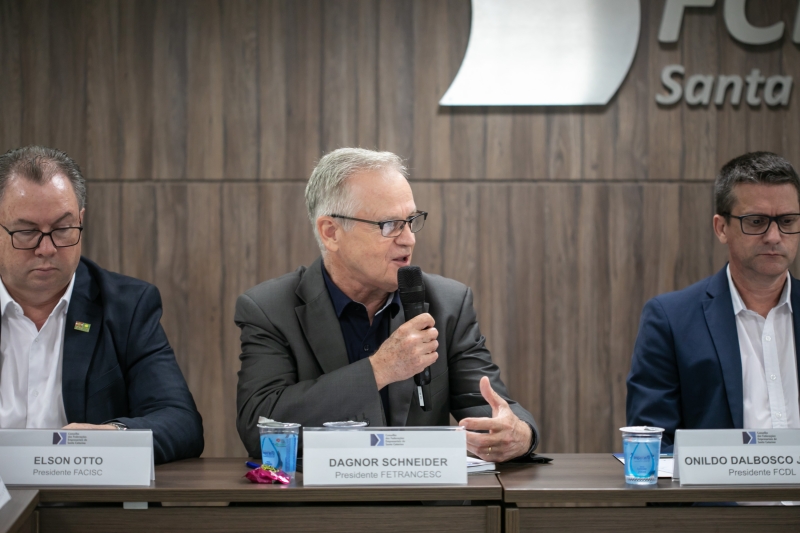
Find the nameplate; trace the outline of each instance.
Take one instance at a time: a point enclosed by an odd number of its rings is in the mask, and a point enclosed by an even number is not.
[[[466,447],[466,429],[459,427],[366,427],[353,429],[319,428],[303,428],[303,482],[304,486],[319,485],[411,485],[434,484],[467,484]]]
[[[7,503],[9,502],[11,498],[9,493],[4,484],[3,480],[0,477],[0,510]]]
[[[721,430],[677,430],[675,435],[673,479],[680,479],[680,485],[767,485],[800,484],[800,429],[777,429],[761,430],[725,429]]]
[[[97,430],[71,431],[67,430],[7,429],[0,431],[0,476],[8,485],[91,485],[148,486],[154,478],[152,430],[129,430],[125,431]]]

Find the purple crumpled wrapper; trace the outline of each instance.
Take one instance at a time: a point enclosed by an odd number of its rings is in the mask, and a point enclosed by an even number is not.
[[[290,484],[291,480],[290,476],[284,472],[268,465],[263,465],[260,467],[252,470],[246,473],[244,477],[254,483],[265,484],[273,484],[277,483],[284,484]]]

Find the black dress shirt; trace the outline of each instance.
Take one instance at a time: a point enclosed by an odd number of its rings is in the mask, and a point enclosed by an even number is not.
[[[400,308],[399,292],[395,291],[387,300],[386,304],[376,313],[371,324],[369,318],[366,307],[361,303],[354,301],[339,289],[331,279],[322,263],[322,274],[343,334],[349,360],[351,364],[374,354],[384,341],[389,338],[390,321],[397,313]],[[384,387],[380,392],[384,412],[388,425],[390,409],[388,391],[388,387]]]

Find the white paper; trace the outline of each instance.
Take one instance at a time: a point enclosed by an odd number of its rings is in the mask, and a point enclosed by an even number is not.
[[[2,479],[0,479],[0,509],[7,503],[11,500],[10,495],[4,484]]]
[[[468,473],[475,473],[488,472],[495,471],[496,465],[494,462],[490,462],[469,456],[467,456],[467,469]]]

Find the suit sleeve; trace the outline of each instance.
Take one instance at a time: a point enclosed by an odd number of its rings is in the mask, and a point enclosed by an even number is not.
[[[668,317],[659,301],[653,298],[645,305],[641,317],[639,331],[635,344],[631,367],[627,380],[627,398],[626,402],[627,424],[633,426],[654,426],[664,428],[662,451],[672,451],[675,430],[682,428],[682,418],[680,404],[680,382],[676,358],[673,334]]]
[[[500,369],[492,362],[490,353],[485,345],[485,338],[480,331],[473,305],[473,297],[471,289],[467,288],[452,332],[450,343],[447,348],[451,413],[458,420],[469,417],[492,417],[491,408],[480,393],[479,383],[482,376],[489,377],[493,390],[506,400],[517,417],[529,424],[532,430],[533,441],[528,453],[520,459],[526,458],[538,445],[539,437],[538,430],[533,416],[521,406],[510,398],[506,388],[500,377]]]
[[[115,419],[133,429],[151,429],[153,433],[155,462],[159,464],[187,458],[199,457],[204,447],[202,420],[160,322],[162,311],[161,295],[154,286],[148,286],[143,293],[133,313],[126,350],[125,375],[129,407],[129,417]]]
[[[283,422],[299,423],[305,426],[320,426],[327,421],[350,420],[366,420],[375,425],[385,425],[385,418],[372,366],[367,358],[312,379],[300,379],[296,356],[285,336],[249,295],[239,296],[236,306],[235,322],[241,329],[241,369],[238,376],[237,397],[237,429],[250,457],[261,457],[260,441],[257,425],[259,415]]]

